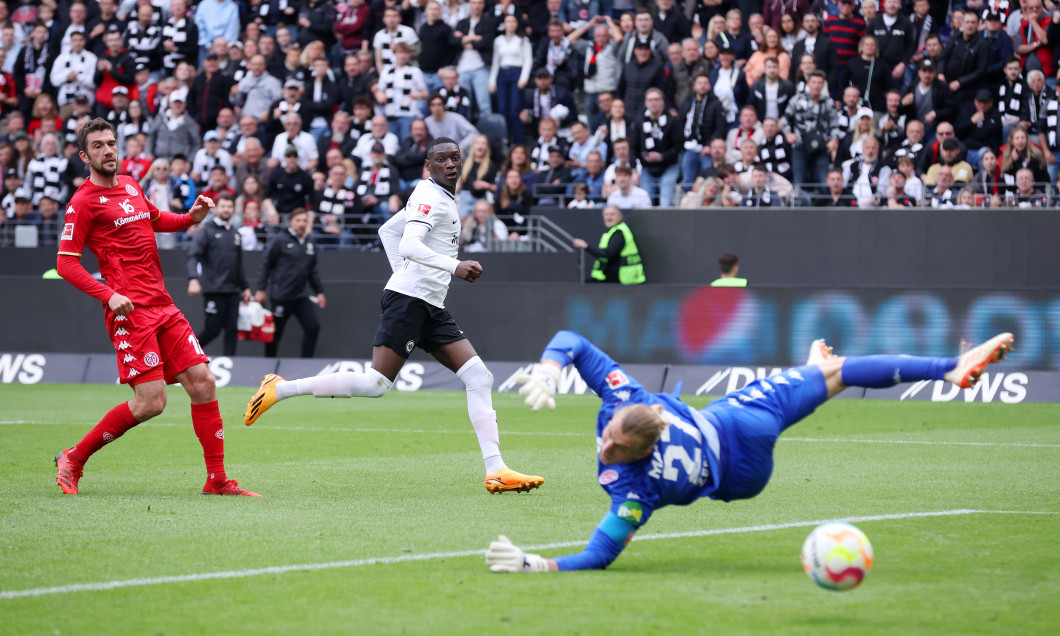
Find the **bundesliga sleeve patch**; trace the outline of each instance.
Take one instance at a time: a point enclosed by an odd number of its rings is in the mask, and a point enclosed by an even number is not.
[[[617,516],[635,526],[640,526],[643,516],[643,510],[641,505],[635,501],[626,501],[618,508]]]
[[[618,369],[615,369],[606,376],[605,380],[610,389],[615,389],[629,384],[629,380],[622,370]]]
[[[429,212],[430,214],[431,206],[427,204],[420,204],[418,207],[418,212],[428,216]]]
[[[61,240],[72,240],[74,233],[74,223],[65,223],[61,236]]]

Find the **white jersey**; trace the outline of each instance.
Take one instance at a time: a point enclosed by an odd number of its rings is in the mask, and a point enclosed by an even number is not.
[[[379,229],[383,245],[394,271],[385,288],[419,299],[442,309],[452,276],[452,271],[433,267],[402,258],[398,252],[398,243],[406,225],[415,223],[427,225],[430,229],[424,240],[426,247],[449,261],[456,261],[459,249],[460,221],[455,196],[428,178],[418,184],[401,213],[395,215]]]

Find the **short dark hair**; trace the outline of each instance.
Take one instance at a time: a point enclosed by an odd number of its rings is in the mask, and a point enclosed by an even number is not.
[[[217,198],[216,203],[220,203],[222,201],[228,201],[233,203],[234,206],[235,202],[235,198],[232,194],[226,193],[221,193]]]
[[[288,218],[288,222],[297,216],[309,213],[305,207],[295,207],[290,213]]]
[[[442,101],[444,107],[446,99],[439,91],[435,91],[429,95],[427,100],[429,105],[437,99]]]
[[[426,151],[428,157],[435,147],[445,144],[451,144],[455,145],[459,150],[459,144],[454,140],[450,138],[446,137],[441,137],[432,140],[427,146]]]
[[[827,82],[827,75],[821,69],[816,69],[810,73],[809,78],[818,77]]]
[[[731,273],[733,269],[739,262],[737,255],[730,253],[724,253],[718,260],[720,269],[722,273],[727,274]]]
[[[103,118],[98,117],[82,125],[77,132],[77,142],[79,151],[83,152],[87,152],[87,138],[89,134],[97,132],[106,131],[114,132],[113,127]]]

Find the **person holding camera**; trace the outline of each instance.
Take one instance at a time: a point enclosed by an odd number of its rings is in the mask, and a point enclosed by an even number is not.
[[[795,182],[800,184],[823,183],[838,148],[839,129],[837,112],[823,92],[827,76],[819,69],[810,74],[807,84],[808,92],[796,94],[790,101],[782,119],[782,128],[786,139],[792,146],[792,168]]]

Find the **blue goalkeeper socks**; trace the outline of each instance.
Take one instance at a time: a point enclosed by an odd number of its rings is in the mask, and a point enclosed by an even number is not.
[[[910,382],[922,380],[944,380],[944,374],[956,366],[958,358],[917,357],[898,355],[872,355],[845,359],[842,369],[842,383],[848,386],[871,388],[887,388],[903,382]]]

